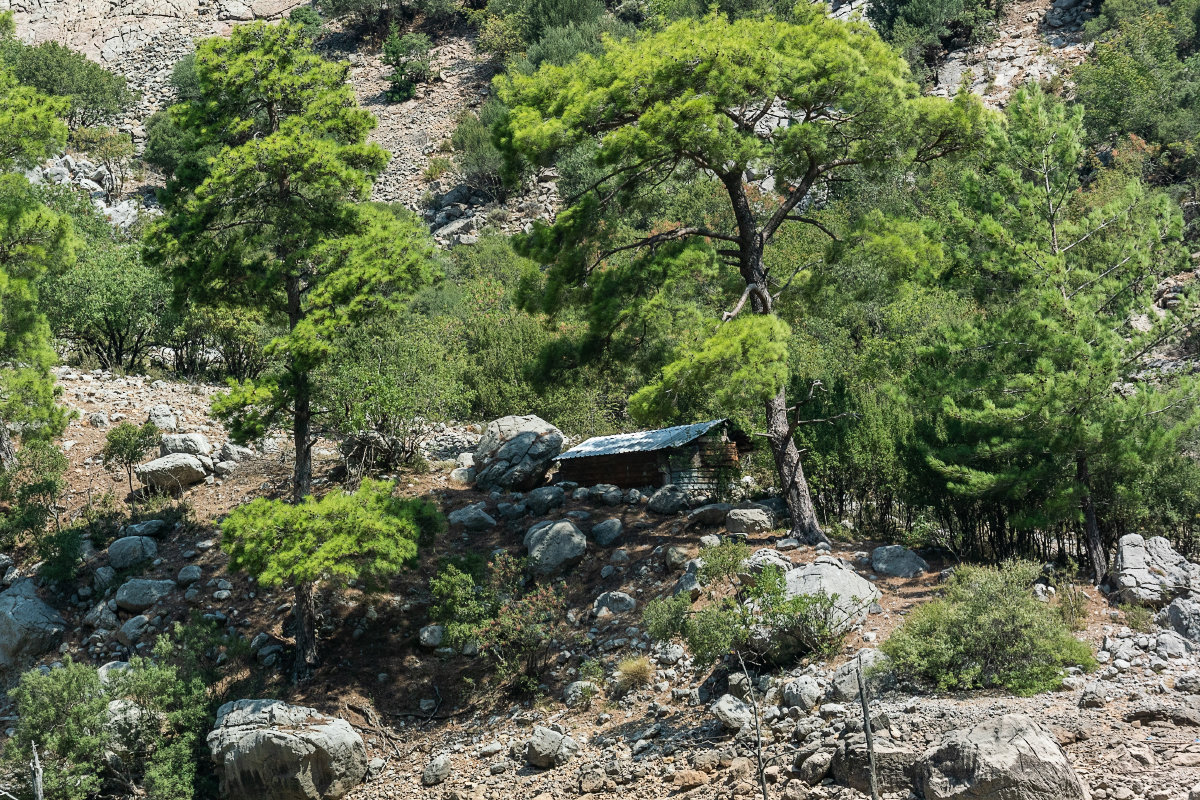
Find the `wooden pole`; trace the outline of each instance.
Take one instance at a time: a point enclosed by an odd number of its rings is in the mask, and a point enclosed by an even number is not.
[[[44,800],[43,785],[43,773],[36,747],[36,744],[32,744],[31,777],[32,787],[35,800]]]
[[[857,678],[863,717],[863,721],[869,760],[869,771],[870,787],[872,800],[880,800],[877,777],[873,739],[873,734],[869,711],[869,702],[861,655],[859,655],[858,660]]]

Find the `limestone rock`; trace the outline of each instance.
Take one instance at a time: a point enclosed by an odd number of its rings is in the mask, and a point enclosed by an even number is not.
[[[730,694],[725,694],[713,704],[711,711],[726,729],[736,732],[753,723],[753,713],[751,709],[745,702]]]
[[[594,525],[591,530],[591,536],[593,541],[600,547],[609,547],[616,543],[620,538],[623,532],[624,527],[620,519],[614,518],[609,518]]]
[[[486,505],[482,502],[478,502],[452,512],[447,517],[447,521],[453,525],[461,525],[469,531],[480,531],[490,529],[496,525],[496,520],[486,512]]]
[[[206,738],[220,778],[222,794],[237,800],[337,800],[360,784],[367,773],[367,757],[362,737],[344,720],[325,716],[310,708],[289,705],[276,700],[243,699],[220,706],[215,728]]]
[[[28,579],[21,579],[0,594],[0,681],[12,677],[15,671],[26,666],[29,662],[56,646],[66,628],[65,622],[58,612],[38,598],[33,582]]]
[[[874,571],[882,575],[906,578],[911,578],[929,571],[929,564],[913,551],[898,545],[889,545],[875,548],[871,555],[871,564]]]
[[[770,510],[762,506],[735,507],[728,512],[725,521],[725,527],[731,534],[754,534],[770,531],[774,526],[774,517]]]
[[[564,567],[572,565],[582,559],[586,551],[587,539],[578,528],[569,520],[539,522],[529,529],[524,538],[524,545],[528,551],[531,568],[540,575],[549,575]]]
[[[951,731],[940,743],[927,750],[915,767],[915,785],[927,800],[1085,800],[1088,795],[1059,744],[1044,728],[1023,715],[1011,714],[982,722],[971,728]]]
[[[198,433],[189,433],[185,434],[165,434],[160,437],[160,456],[165,456],[176,453],[183,453],[198,456],[210,456],[214,450],[205,435]]]
[[[539,726],[535,728],[531,737],[526,743],[524,752],[525,760],[532,766],[544,769],[562,766],[579,752],[579,744],[568,735],[546,727]]]
[[[1193,564],[1173,549],[1168,540],[1163,537],[1144,538],[1138,534],[1128,534],[1120,538],[1112,570],[1112,580],[1116,592],[1124,602],[1155,606],[1167,605],[1174,597],[1185,595],[1193,588],[1200,589],[1200,565]]]
[[[860,576],[841,560],[830,556],[820,556],[810,564],[790,570],[786,575],[786,594],[790,597],[823,593],[833,599],[832,626],[838,630],[848,630],[865,618],[871,605],[882,597],[878,588]]]
[[[476,468],[476,486],[481,489],[522,490],[532,489],[541,483],[553,462],[561,451],[564,436],[556,427],[535,416],[509,416],[490,422],[474,453]]]
[[[142,483],[156,488],[169,489],[179,488],[203,481],[205,477],[205,471],[201,462],[196,456],[184,453],[175,453],[158,458],[135,468],[135,474]]]
[[[160,600],[170,595],[176,588],[175,582],[170,580],[155,580],[140,578],[136,578],[128,581],[119,588],[116,595],[116,602],[119,607],[124,610],[137,613],[149,609]]]
[[[107,549],[110,564],[114,569],[123,570],[157,558],[158,550],[155,540],[145,536],[126,536],[113,541]]]
[[[664,515],[675,515],[688,508],[690,501],[686,492],[674,484],[667,484],[654,492],[649,501],[647,507],[651,512]]]
[[[624,592],[616,591],[607,591],[598,596],[593,604],[593,610],[599,616],[617,615],[632,612],[637,606],[637,601],[630,595]]]

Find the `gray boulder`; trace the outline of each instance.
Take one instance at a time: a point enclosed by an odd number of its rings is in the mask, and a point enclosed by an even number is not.
[[[782,689],[783,701],[787,707],[797,707],[808,713],[818,703],[824,693],[820,685],[813,676],[802,675],[785,684]]]
[[[617,615],[631,612],[637,608],[637,601],[630,595],[624,592],[616,591],[607,591],[598,596],[593,604],[593,610],[599,616]]]
[[[219,708],[216,726],[206,739],[220,779],[222,795],[243,800],[337,800],[362,783],[367,773],[367,757],[362,737],[344,720],[325,716],[310,708],[289,705],[276,700],[246,699],[224,704]]]
[[[830,556],[820,556],[810,564],[790,570],[786,575],[786,593],[789,598],[804,595],[824,594],[834,599],[830,623],[836,631],[849,630],[865,618],[871,606],[882,597],[878,588],[860,576],[841,560]]]
[[[879,790],[884,793],[907,793],[911,785],[910,773],[920,754],[901,744],[894,743],[884,738],[877,738],[874,743],[874,759]],[[864,734],[858,733],[839,745],[832,759],[831,771],[834,778],[841,784],[868,795],[870,790],[870,754],[867,748]]]
[[[1165,659],[1174,658],[1184,658],[1189,650],[1188,640],[1174,631],[1162,631],[1157,637],[1154,649],[1158,656]]]
[[[736,732],[753,723],[753,711],[745,702],[731,694],[725,694],[714,703],[711,709],[712,713],[727,730]]]
[[[769,567],[774,567],[782,573],[787,573],[792,567],[790,559],[775,549],[769,548],[763,548],[756,551],[742,562],[738,570],[738,577],[740,581],[748,586],[754,586],[757,576]]]
[[[441,646],[445,637],[445,627],[441,625],[431,624],[421,628],[418,635],[419,642],[423,647],[432,648],[436,648]]]
[[[122,530],[122,536],[148,536],[152,537],[157,536],[164,532],[168,527],[167,522],[161,519],[151,519],[145,521],[125,526]]]
[[[147,420],[155,425],[159,430],[164,431],[172,432],[176,430],[178,426],[178,419],[175,413],[168,404],[160,404],[153,407],[148,411]]]
[[[913,551],[898,545],[889,545],[875,548],[871,555],[871,564],[874,571],[882,575],[906,578],[911,578],[929,571],[929,564]]]
[[[768,508],[761,506],[736,507],[729,511],[725,520],[725,527],[731,534],[753,534],[762,533],[772,530],[774,526],[774,516]]]
[[[1200,603],[1195,600],[1184,598],[1176,598],[1165,610],[1165,624],[1189,641],[1196,644],[1200,644]]]
[[[91,608],[84,617],[82,621],[85,628],[112,631],[118,627],[118,620],[115,614],[108,606],[107,602],[100,602]]]
[[[928,800],[1084,800],[1089,796],[1054,737],[1034,721],[1022,715],[1011,714],[982,722],[971,728],[950,731],[940,743],[928,749],[914,767],[916,789]]]
[[[139,642],[150,626],[150,619],[143,614],[137,614],[125,622],[117,631],[116,638],[124,646],[132,648]]]
[[[547,486],[534,489],[525,496],[524,501],[528,512],[535,516],[541,516],[553,509],[561,507],[564,503],[566,495],[564,490],[557,486]]]
[[[150,561],[157,557],[158,552],[155,540],[145,536],[126,536],[113,541],[107,549],[110,564],[114,569],[122,570],[130,568],[142,563]]]
[[[1114,590],[1124,602],[1154,606],[1166,605],[1175,597],[1187,595],[1193,588],[1200,589],[1200,566],[1193,564],[1173,549],[1168,540],[1163,537],[1144,538],[1138,534],[1128,534],[1120,538],[1111,574]]]
[[[203,574],[200,566],[192,564],[182,567],[179,572],[176,580],[179,585],[186,587],[200,580]]]
[[[170,595],[176,588],[175,582],[171,580],[156,580],[140,578],[136,578],[128,581],[119,588],[116,595],[116,602],[119,608],[135,613],[147,610],[160,600]]]
[[[695,525],[707,527],[713,527],[725,524],[728,514],[733,508],[730,503],[713,503],[697,507],[688,513],[685,524],[685,528]]]
[[[113,567],[105,565],[97,568],[93,575],[93,587],[95,591],[102,594],[108,590],[116,582],[116,571]]]
[[[531,527],[526,534],[523,542],[528,552],[531,566],[534,572],[541,575],[549,575],[564,567],[573,565],[581,560],[586,552],[587,540],[581,531],[569,520],[539,522]]]
[[[198,433],[189,433],[185,434],[165,434],[160,437],[160,456],[165,456],[176,453],[183,453],[198,456],[210,456],[214,450],[205,435]]]
[[[225,442],[218,451],[216,460],[220,462],[230,462],[239,463],[250,459],[254,457],[254,452],[250,449],[246,447],[237,445],[231,442]]]
[[[433,759],[426,767],[422,774],[421,784],[428,787],[440,784],[446,780],[450,775],[452,764],[448,754],[441,754]]]
[[[11,587],[0,593],[0,681],[6,681],[33,660],[57,646],[66,627],[65,622],[58,612],[38,598],[33,582],[27,578],[15,582]]]
[[[564,704],[569,708],[582,707],[599,694],[599,688],[593,681],[579,680],[571,683],[566,686],[563,693]]]
[[[478,502],[450,513],[447,517],[447,521],[453,525],[461,525],[469,531],[480,531],[490,529],[496,525],[496,520],[486,512],[486,503]]]
[[[616,543],[620,538],[624,529],[621,520],[614,518],[609,518],[594,525],[591,529],[591,536],[593,541],[600,547],[608,547]]]
[[[891,681],[890,659],[880,651],[872,648],[867,648],[862,650],[852,659],[837,669],[833,676],[830,688],[830,694],[833,699],[842,702],[857,701],[860,695],[858,677],[860,662],[868,690],[868,697],[877,692]]]
[[[686,491],[674,484],[667,484],[654,492],[649,501],[647,507],[651,512],[664,515],[675,515],[688,508],[690,502]]]
[[[539,726],[534,729],[532,736],[526,743],[524,752],[525,760],[532,766],[544,769],[556,767],[566,763],[579,752],[579,744],[567,734],[545,727]]]
[[[476,486],[481,489],[526,490],[534,488],[542,482],[562,447],[563,435],[556,427],[535,416],[509,416],[494,421],[489,424],[474,453],[474,462],[476,466]]]
[[[203,481],[205,477],[205,471],[201,462],[196,456],[183,453],[175,453],[155,459],[135,468],[135,474],[142,483],[155,488],[170,489],[179,488]]]

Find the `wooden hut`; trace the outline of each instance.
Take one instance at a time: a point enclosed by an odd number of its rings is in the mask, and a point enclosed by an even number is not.
[[[750,439],[724,419],[649,431],[591,438],[559,456],[558,478],[585,486],[612,484],[624,488],[657,487],[668,484],[675,484],[698,496],[719,497],[739,469],[740,455],[752,449]]]

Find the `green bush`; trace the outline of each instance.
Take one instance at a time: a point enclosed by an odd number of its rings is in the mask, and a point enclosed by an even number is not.
[[[44,42],[36,46],[19,48],[14,54],[12,66],[18,81],[49,95],[66,97],[71,107],[66,121],[72,129],[117,121],[122,114],[131,109],[136,96],[128,88],[124,77],[105,69],[82,54],[55,42]]]
[[[445,626],[449,644],[459,647],[473,643],[501,681],[517,694],[530,694],[536,691],[552,654],[576,641],[579,636],[566,620],[565,587],[560,584],[525,584],[524,562],[502,553],[488,562],[486,579],[480,584],[469,574],[452,565],[446,565],[430,583],[430,590],[436,600],[430,614],[434,621]]]
[[[652,600],[644,611],[643,618],[651,638],[661,641],[680,639],[686,644],[699,664],[710,664],[733,652],[746,662],[761,664],[782,664],[806,655],[830,656],[840,650],[847,631],[834,606],[836,598],[823,594],[787,597],[784,573],[774,565],[762,570],[749,585],[736,577],[751,550],[743,543],[727,542],[705,551],[699,578],[708,587],[706,605],[694,610],[690,598],[684,594]]]
[[[880,648],[891,658],[897,674],[943,689],[1003,688],[1023,696],[1059,687],[1063,668],[1078,665],[1090,670],[1096,665],[1088,645],[1074,638],[1053,607],[1034,598],[1031,587],[1041,568],[1032,562],[1009,562],[1000,567],[962,566],[956,569],[945,596],[917,608]]]
[[[455,152],[455,159],[466,183],[473,188],[483,191],[501,200],[515,187],[515,183],[506,175],[504,158],[492,139],[493,126],[507,115],[507,108],[495,97],[488,99],[480,109],[479,113],[465,112],[460,118],[451,139]]]
[[[391,87],[385,92],[388,99],[394,102],[401,102],[414,97],[416,85],[430,79],[433,73],[431,52],[432,42],[425,34],[414,32],[407,33],[401,36],[394,25],[383,45],[382,62],[394,69],[388,79]]]
[[[571,22],[562,26],[547,28],[539,40],[529,46],[526,52],[527,68],[535,69],[546,63],[561,66],[566,64],[581,54],[598,55],[603,52],[604,37],[608,36],[617,39],[632,38],[638,32],[634,26],[608,15],[604,15],[595,19],[579,22]]]
[[[119,466],[126,471],[130,494],[134,494],[133,479],[133,470],[158,444],[160,436],[158,428],[149,421],[140,426],[127,421],[122,421],[107,432],[101,453],[105,467]]]
[[[0,474],[0,499],[10,504],[10,510],[0,521],[0,549],[9,549],[21,541],[30,539],[37,540],[44,536],[48,525],[55,514],[55,506],[66,486],[64,475],[68,465],[67,458],[54,443],[38,440],[26,443],[17,451],[16,462],[12,468]]]
[[[315,40],[323,34],[323,24],[320,14],[311,6],[300,6],[291,11],[288,18],[293,23],[300,25],[303,33],[308,37]]]
[[[910,63],[918,77],[928,79],[941,64],[946,50],[982,41],[992,34],[986,24],[1000,19],[1005,7],[1002,0],[880,0],[868,7],[867,16],[884,39],[895,46]]]

